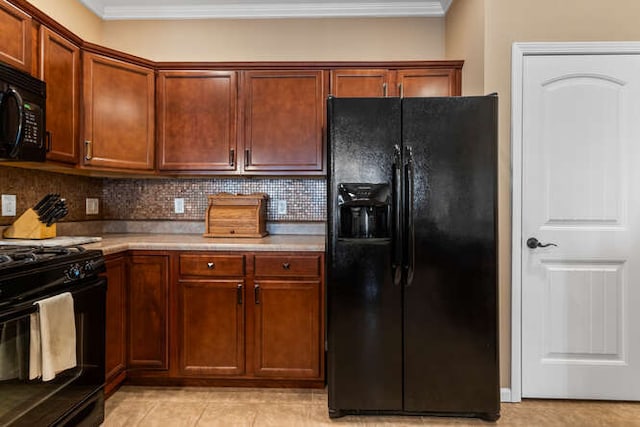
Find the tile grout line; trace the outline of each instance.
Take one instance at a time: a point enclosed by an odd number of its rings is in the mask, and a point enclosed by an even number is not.
[[[142,422],[159,404],[158,402],[154,402],[145,413],[136,424],[136,426],[139,426]]]

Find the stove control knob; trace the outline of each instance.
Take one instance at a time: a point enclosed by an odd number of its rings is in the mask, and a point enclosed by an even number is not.
[[[70,266],[66,273],[67,277],[72,280],[76,280],[81,279],[84,275],[79,265],[75,264]]]
[[[94,266],[92,262],[89,261],[84,264],[84,272],[87,274],[92,274],[94,270]]]

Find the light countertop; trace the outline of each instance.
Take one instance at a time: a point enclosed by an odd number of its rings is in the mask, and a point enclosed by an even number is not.
[[[85,245],[86,249],[101,249],[105,255],[131,250],[170,250],[193,251],[274,251],[307,252],[325,252],[325,237],[321,235],[269,235],[263,238],[209,238],[193,234],[104,234],[101,241]]]

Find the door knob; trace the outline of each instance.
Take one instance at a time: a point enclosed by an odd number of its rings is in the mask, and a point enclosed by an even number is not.
[[[535,237],[530,237],[526,242],[527,247],[531,248],[531,249],[548,247],[551,246],[555,246],[557,247],[558,245],[554,243],[549,243],[543,244],[538,241]]]

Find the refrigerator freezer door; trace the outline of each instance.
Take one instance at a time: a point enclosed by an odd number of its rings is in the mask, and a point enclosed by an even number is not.
[[[403,143],[413,151],[414,177],[413,219],[415,240],[415,266],[413,283],[404,289],[404,410],[408,412],[427,412],[474,415],[491,419],[499,415],[499,389],[497,321],[496,201],[497,195],[496,162],[497,96],[485,97],[409,98],[403,99]]]
[[[329,146],[327,261],[328,378],[330,415],[334,417],[360,411],[402,411],[402,286],[394,285],[392,264],[395,233],[388,237],[380,238],[368,233],[354,233],[352,238],[339,236],[340,217],[339,200],[339,189],[359,188],[343,184],[366,183],[387,185],[389,189],[393,188],[394,145],[400,145],[400,99],[376,99],[330,98],[328,102]],[[387,230],[393,230],[394,214],[387,218]]]

